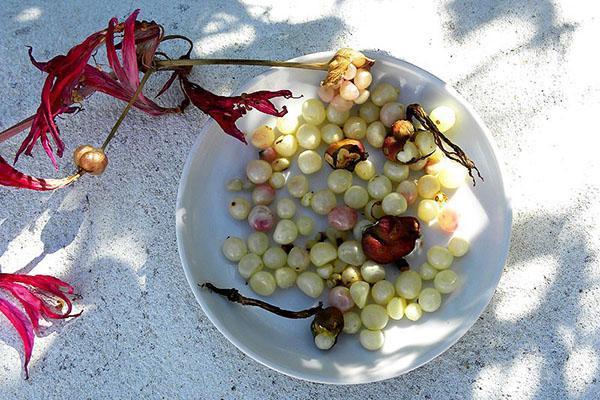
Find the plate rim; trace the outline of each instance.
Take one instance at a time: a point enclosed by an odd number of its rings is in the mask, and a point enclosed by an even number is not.
[[[336,385],[354,385],[379,382],[404,375],[419,368],[440,356],[462,339],[473,326],[489,305],[495,294],[503,271],[502,267],[495,278],[495,286],[488,299],[478,312],[476,316],[461,329],[455,340],[450,342],[436,355],[430,359],[419,363],[400,373],[382,374],[376,377],[352,382],[303,376],[280,366],[271,365],[258,354],[247,347],[244,343],[233,336],[219,321],[211,310],[203,304],[198,286],[192,277],[190,267],[184,257],[183,241],[181,237],[183,233],[182,222],[178,212],[181,208],[183,193],[185,189],[183,183],[187,181],[191,170],[192,158],[208,130],[218,124],[209,117],[202,126],[197,135],[192,146],[188,152],[182,172],[179,179],[175,210],[175,217],[177,248],[181,264],[187,281],[197,302],[210,321],[226,339],[247,356],[266,367],[290,377],[309,382]],[[483,134],[492,149],[492,153],[498,166],[499,178],[506,203],[505,218],[505,226],[509,234],[505,237],[501,251],[505,267],[508,257],[512,234],[512,204],[505,175],[503,158],[488,127],[471,105],[456,89],[435,75],[420,67],[410,62],[390,55],[377,53],[370,51],[361,51],[366,55],[373,58],[377,61],[382,61],[394,64],[402,64],[406,67],[424,75],[429,79],[443,85],[468,112],[473,119],[482,129]],[[288,60],[292,62],[313,62],[330,59],[336,54],[333,50],[308,54]],[[258,77],[265,77],[275,72],[278,68],[272,67],[261,73],[251,78],[235,91],[244,92]]]

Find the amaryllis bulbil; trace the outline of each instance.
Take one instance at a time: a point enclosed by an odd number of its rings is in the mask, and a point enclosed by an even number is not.
[[[73,160],[76,166],[93,175],[99,175],[103,173],[108,164],[108,159],[105,153],[102,149],[96,148],[90,145],[83,145],[76,148],[73,154]]]
[[[0,312],[5,315],[14,327],[22,340],[24,348],[24,372],[28,379],[28,367],[34,345],[35,333],[40,330],[40,319],[62,319],[79,316],[81,314],[72,312],[72,303],[68,295],[73,294],[73,287],[59,279],[44,275],[28,275],[0,273],[0,290],[7,293],[21,305],[22,309],[6,298],[0,298]]]
[[[321,84],[323,87],[338,88],[346,76],[349,80],[355,77],[348,77],[347,74],[350,67],[356,71],[356,68],[361,68],[367,70],[374,64],[374,60],[370,59],[360,52],[350,48],[343,48],[338,50],[328,65],[328,74]]]
[[[417,218],[406,216],[388,216],[380,217],[373,225],[367,227],[363,232],[361,241],[363,251],[367,258],[382,264],[386,264],[394,262],[401,262],[404,257],[414,250],[416,242],[420,237],[420,224]]]
[[[357,163],[368,158],[368,154],[365,150],[364,145],[359,140],[353,139],[345,139],[335,142],[329,145],[324,155],[324,159],[333,169],[344,169],[353,172]]]
[[[344,321],[342,311],[336,307],[330,306],[316,313],[311,325],[311,331],[314,337],[316,346],[322,350],[328,350],[336,344],[339,335],[342,331],[344,326]]]

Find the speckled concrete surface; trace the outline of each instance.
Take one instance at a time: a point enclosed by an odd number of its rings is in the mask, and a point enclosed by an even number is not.
[[[56,326],[36,342],[29,382],[22,379],[19,341],[4,320],[0,320],[0,398],[209,398],[317,398],[590,399],[599,398],[600,314],[600,215],[596,116],[600,115],[600,63],[594,52],[600,32],[599,14],[588,2],[533,0],[455,0],[447,2],[337,1],[198,1],[9,1],[2,3],[0,57],[1,129],[36,110],[43,76],[28,63],[25,45],[34,45],[34,54],[43,60],[66,49],[106,23],[112,15],[122,17],[138,6],[144,18],[160,20],[168,32],[184,34],[194,39],[202,55],[285,58],[346,46],[384,51],[428,69],[459,89],[486,121],[502,154],[514,210],[513,241],[505,272],[493,301],[472,329],[454,347],[431,363],[402,377],[370,385],[340,387],[311,384],[280,375],[252,361],[222,337],[202,313],[186,284],[177,255],[173,213],[178,179],[187,153],[206,117],[199,112],[156,120],[137,112],[130,113],[111,149],[111,167],[101,178],[85,179],[70,189],[48,194],[0,189],[0,270],[52,274],[71,282],[82,296],[83,317]],[[98,94],[86,102],[84,112],[60,122],[69,149],[86,142],[99,143],[123,106],[118,102]],[[212,67],[195,73],[197,79],[210,88],[226,94],[257,73],[260,68]],[[49,176],[53,170],[40,152],[36,159],[20,162],[22,168]],[[0,154],[11,159],[19,141],[1,144]],[[69,171],[69,160],[62,160],[62,172]]]

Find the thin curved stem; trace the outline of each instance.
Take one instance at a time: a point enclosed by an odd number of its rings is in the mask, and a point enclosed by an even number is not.
[[[169,70],[184,66],[207,65],[249,65],[262,66],[281,67],[305,69],[318,70],[322,70],[326,71],[328,68],[328,62],[316,63],[308,63],[296,62],[278,61],[255,59],[178,59],[176,60],[160,60],[155,62],[155,68],[158,70]]]
[[[233,288],[229,289],[219,288],[209,282],[207,282],[198,286],[206,288],[212,292],[227,298],[227,300],[244,305],[255,306],[280,316],[291,319],[301,319],[308,318],[318,313],[323,310],[322,303],[320,303],[316,306],[308,309],[297,311],[292,311],[283,309],[260,300],[246,297],[240,294],[238,290]]]
[[[148,69],[143,76],[141,81],[139,85],[134,94],[124,109],[109,133],[101,147],[104,151],[115,135],[120,125],[141,93],[144,86],[147,81],[151,75],[154,71],[154,69]]]

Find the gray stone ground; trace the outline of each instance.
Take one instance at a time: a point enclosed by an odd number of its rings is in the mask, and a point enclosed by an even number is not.
[[[111,147],[111,167],[100,179],[84,179],[72,188],[48,194],[0,189],[0,270],[51,273],[77,286],[85,313],[78,319],[57,326],[36,342],[29,381],[22,380],[19,340],[4,321],[0,326],[0,398],[318,398],[591,399],[599,397],[600,307],[598,137],[597,119],[600,112],[600,63],[595,51],[600,34],[599,13],[590,2],[531,0],[455,0],[447,2],[325,1],[318,2],[202,1],[3,1],[0,13],[0,88],[1,98],[0,129],[36,111],[43,76],[28,63],[25,45],[32,45],[40,60],[64,51],[91,32],[105,26],[110,16],[122,17],[139,6],[144,18],[160,20],[168,32],[184,34],[194,39],[204,56],[284,58],[346,46],[384,51],[424,67],[452,84],[471,102],[489,126],[501,152],[514,208],[513,242],[503,278],[490,306],[471,330],[454,347],[424,367],[396,379],[355,387],[335,387],[308,383],[283,376],[250,360],[220,335],[200,310],[186,284],[177,254],[173,214],[178,180],[186,155],[206,117],[199,112],[157,119],[133,111]],[[100,143],[124,104],[97,94],[85,103],[85,112],[60,122],[69,149],[81,143]],[[197,81],[220,93],[230,92],[262,69],[244,67],[211,67],[195,73]],[[39,150],[35,159],[23,159],[19,166],[44,176],[54,173]],[[11,159],[19,141],[1,144],[0,154]],[[61,162],[63,172],[70,171],[69,157]]]

